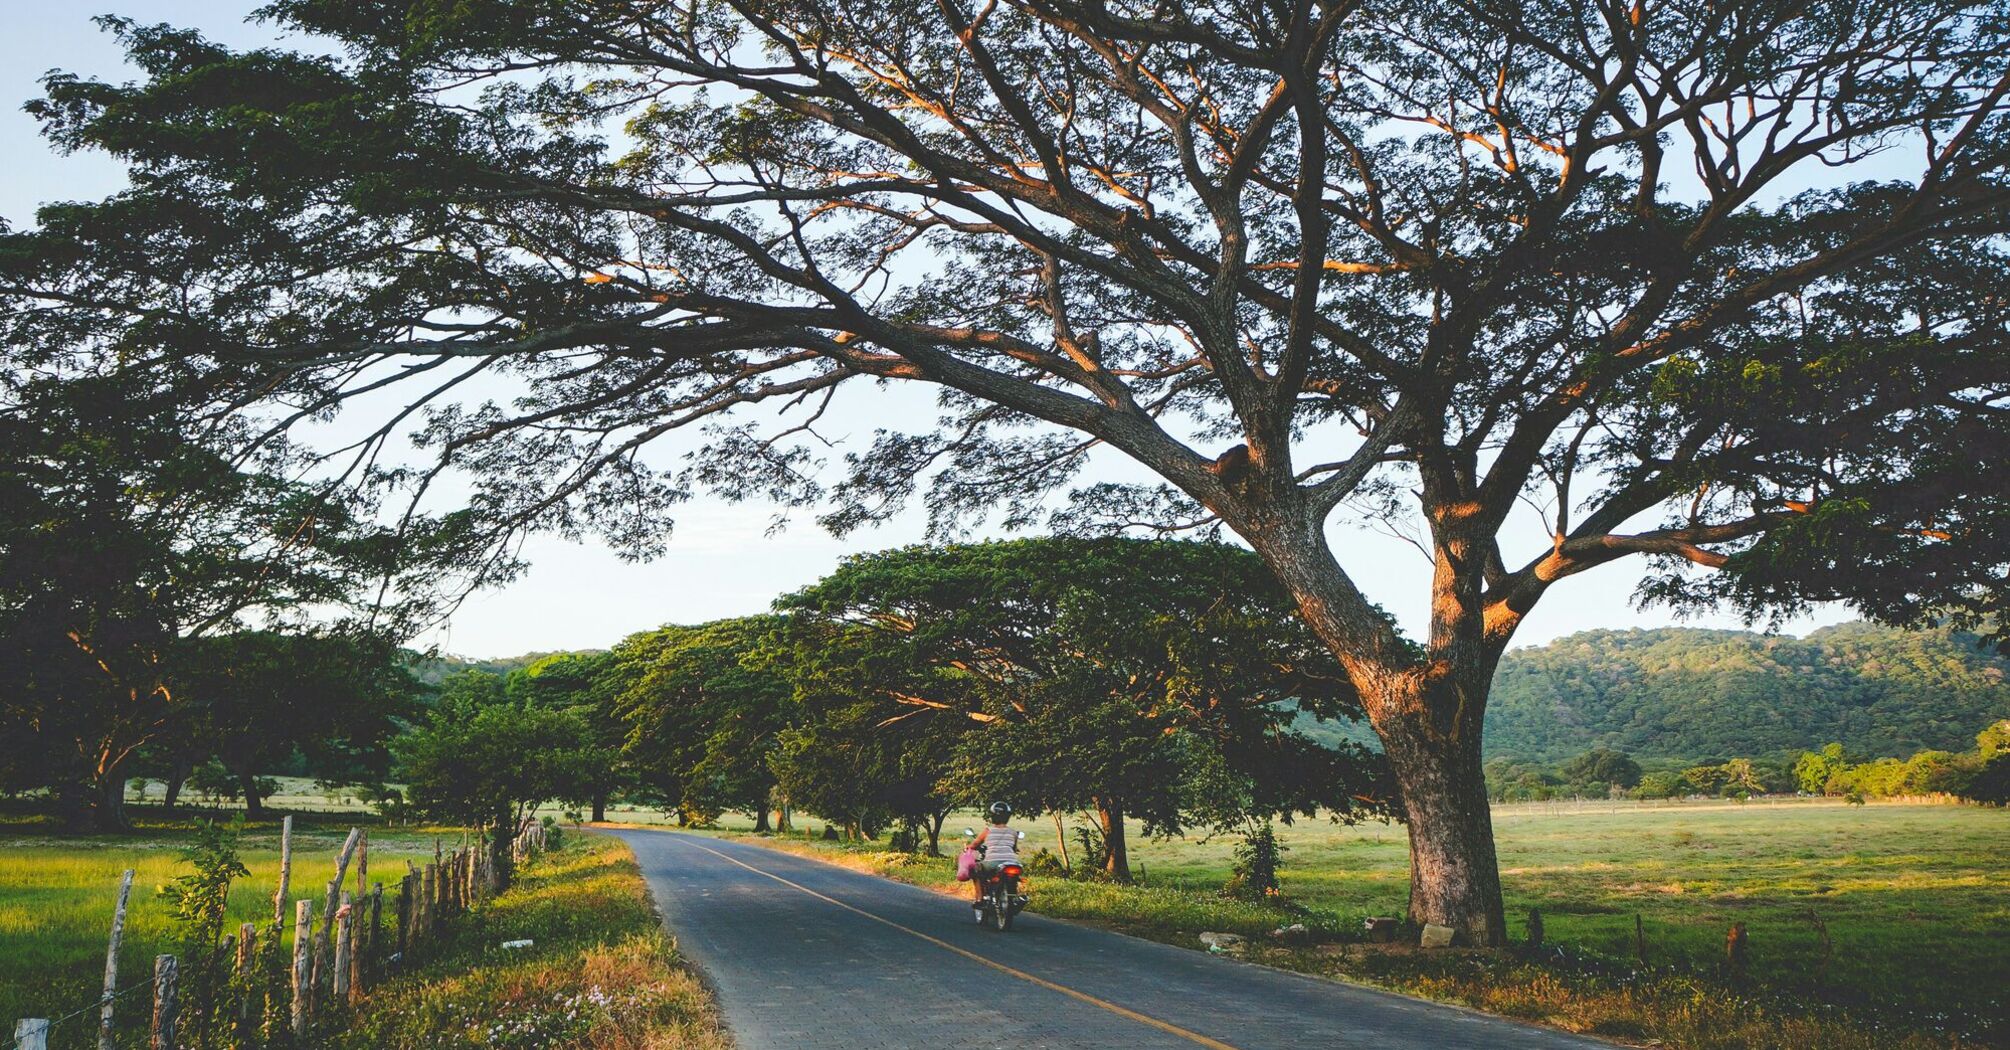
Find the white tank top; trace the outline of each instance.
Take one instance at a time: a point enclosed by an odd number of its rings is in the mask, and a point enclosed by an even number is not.
[[[1020,863],[1016,848],[1018,834],[1007,826],[992,825],[985,831],[983,860],[988,864]]]

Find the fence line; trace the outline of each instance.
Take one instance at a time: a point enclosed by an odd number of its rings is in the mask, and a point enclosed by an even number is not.
[[[265,952],[256,950],[256,923],[245,923],[208,957],[189,960],[190,972],[179,977],[180,961],[170,954],[156,957],[154,975],[125,989],[117,989],[119,957],[134,871],[123,872],[108,944],[104,992],[89,1003],[53,1019],[19,1018],[7,1050],[47,1050],[51,1031],[93,1011],[99,1013],[98,1050],[115,1050],[114,1003],[143,992],[155,992],[150,1045],[156,1050],[176,1050],[185,1012],[193,1022],[213,1027],[219,1018],[233,1020],[240,1046],[264,1045],[286,1028],[297,1046],[317,1023],[335,1019],[364,1000],[366,986],[401,968],[452,919],[505,888],[507,860],[523,861],[547,849],[546,828],[529,817],[512,830],[497,827],[485,843],[479,835],[448,851],[435,841],[434,860],[422,869],[408,862],[394,901],[395,940],[384,937],[384,885],[368,883],[368,831],[353,827],[336,857],[337,876],[325,888],[330,904],[316,930],[313,897],[296,899],[291,950],[285,943],[284,905],[292,864],[292,818],[283,823],[279,886]],[[194,991],[193,1013],[183,1010],[176,991],[184,982]],[[257,1033],[252,1016],[263,1017],[266,1036],[255,1044],[243,1038]],[[351,860],[356,862],[356,892],[343,887]]]

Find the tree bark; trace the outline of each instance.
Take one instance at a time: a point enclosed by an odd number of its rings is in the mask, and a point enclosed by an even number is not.
[[[175,808],[189,772],[185,766],[178,763],[164,777],[164,810],[172,812]]]
[[[591,821],[595,823],[604,822],[608,798],[607,793],[602,792],[594,795],[591,801]]]
[[[1411,843],[1411,893],[1408,911],[1411,922],[1450,926],[1462,942],[1476,947],[1506,944],[1504,911],[1481,756],[1483,720],[1494,669],[1505,640],[1484,637],[1477,548],[1453,520],[1435,522],[1436,561],[1430,645],[1422,650],[1404,641],[1387,618],[1367,602],[1339,568],[1321,532],[1288,515],[1253,525],[1245,536],[1296,599],[1307,622],[1347,669],[1389,760]]]
[[[130,830],[131,826],[126,814],[125,793],[125,777],[121,766],[115,766],[100,776],[95,786],[95,797],[91,815],[92,824],[97,830],[105,832],[121,832]]]
[[[1376,723],[1399,788],[1410,841],[1411,889],[1407,915],[1413,923],[1450,926],[1465,944],[1494,947],[1507,942],[1495,845],[1481,759],[1480,717],[1468,717],[1462,731],[1446,733],[1429,724],[1428,712],[1410,708],[1411,713],[1386,715]]]
[[[753,831],[757,833],[767,833],[771,831],[768,808],[765,802],[757,802],[754,809],[756,821]]]
[[[933,814],[927,825],[929,829],[929,841],[928,852],[930,856],[941,856],[940,847],[940,838],[941,830],[948,814],[949,810],[939,810]]]
[[[246,819],[251,820],[260,819],[264,813],[263,801],[257,790],[257,777],[249,772],[239,772],[237,777],[246,809]]]
[[[504,806],[497,813],[490,834],[490,867],[494,890],[499,892],[509,886],[513,877],[513,842],[519,823],[511,823],[510,807]]]
[[[1120,801],[1100,798],[1096,800],[1098,820],[1103,834],[1106,851],[1104,871],[1113,881],[1129,884],[1133,878],[1129,867],[1122,808]]]

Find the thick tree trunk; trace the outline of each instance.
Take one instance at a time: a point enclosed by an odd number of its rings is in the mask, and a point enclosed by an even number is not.
[[[170,811],[174,810],[186,780],[186,774],[178,767],[169,773],[164,781],[164,796],[163,809]]]
[[[257,778],[249,772],[239,772],[237,777],[246,808],[246,819],[251,820],[261,819],[264,812],[263,802],[257,790]]]
[[[771,829],[768,809],[765,802],[758,802],[755,807],[754,813],[756,817],[756,821],[753,831],[757,833],[769,833]]]
[[[1115,881],[1122,883],[1132,882],[1132,875],[1129,867],[1122,808],[1120,801],[1099,798],[1096,802],[1098,819],[1103,835],[1107,853],[1104,868],[1105,874]]]
[[[125,807],[125,778],[119,769],[115,768],[100,777],[94,786],[96,795],[92,811],[92,823],[97,830],[104,832],[120,832],[131,830]]]
[[[608,800],[607,793],[603,792],[594,795],[591,801],[591,821],[596,823],[605,822],[605,813]]]
[[[1425,713],[1414,709],[1408,713],[1386,713],[1376,724],[1399,789],[1410,838],[1411,884],[1408,915],[1412,923],[1451,926],[1461,942],[1479,947],[1505,944],[1506,934],[1497,860],[1481,756],[1479,718],[1470,718],[1463,731],[1443,732]]]
[[[941,830],[948,814],[947,809],[935,812],[928,823],[929,835],[928,852],[930,856],[941,856],[940,849],[940,838]]]
[[[1399,794],[1411,842],[1410,920],[1452,927],[1461,942],[1479,947],[1505,944],[1505,920],[1481,754],[1484,713],[1495,663],[1504,641],[1484,638],[1478,567],[1483,561],[1471,540],[1457,537],[1450,517],[1437,524],[1430,651],[1421,654],[1397,634],[1387,617],[1366,600],[1340,570],[1318,529],[1288,518],[1269,521],[1240,530],[1296,599],[1304,618],[1346,668],[1382,741]]]

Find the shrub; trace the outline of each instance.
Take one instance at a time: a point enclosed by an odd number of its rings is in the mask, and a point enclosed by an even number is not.
[[[1228,894],[1239,899],[1259,901],[1280,896],[1278,870],[1281,865],[1281,853],[1287,848],[1278,843],[1272,825],[1265,823],[1249,831],[1235,851],[1231,874],[1225,889]]]

